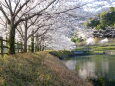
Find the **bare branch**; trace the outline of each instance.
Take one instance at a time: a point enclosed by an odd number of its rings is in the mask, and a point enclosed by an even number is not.
[[[23,5],[19,7],[19,8],[16,12],[14,16],[15,18],[17,15],[23,8],[25,6],[29,3],[30,0],[26,0],[24,4],[23,2]]]
[[[0,9],[5,17],[9,25],[11,22],[9,18],[8,18],[7,14],[2,7],[1,5],[0,8]]]

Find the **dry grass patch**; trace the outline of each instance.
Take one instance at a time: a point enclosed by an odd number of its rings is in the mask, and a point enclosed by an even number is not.
[[[78,78],[76,74],[68,70],[64,65],[58,58],[53,56],[47,52],[39,52],[37,53],[31,53],[19,54],[7,56],[5,56],[2,58],[0,58],[0,86],[90,86],[89,83]]]

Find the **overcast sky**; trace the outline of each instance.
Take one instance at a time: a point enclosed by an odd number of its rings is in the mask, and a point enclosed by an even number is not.
[[[85,4],[86,2],[87,4],[88,5],[84,6],[84,10],[87,11],[93,12],[97,12],[102,9],[105,8],[110,7],[112,7],[110,6],[115,7],[115,0],[83,0]]]

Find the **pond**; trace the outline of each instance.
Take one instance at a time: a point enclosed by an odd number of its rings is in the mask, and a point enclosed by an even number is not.
[[[85,79],[89,78],[97,83],[101,83],[100,82],[102,83],[99,85],[100,84],[95,84],[95,86],[111,86],[115,86],[115,55],[89,55],[85,56],[73,57],[72,59],[66,60],[65,59],[64,64],[71,70],[73,70],[77,72],[79,76],[80,77],[84,79]]]

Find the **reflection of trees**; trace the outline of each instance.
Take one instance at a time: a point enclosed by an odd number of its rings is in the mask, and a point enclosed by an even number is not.
[[[65,64],[68,68],[68,69],[73,70],[75,70],[76,66],[76,60],[68,60],[70,61],[66,61]]]
[[[77,60],[71,60],[67,61],[66,67],[68,63],[68,65],[70,68],[74,68],[72,70],[76,69],[77,70],[80,77],[85,79],[86,78],[93,78],[104,77],[110,79],[114,78],[115,80],[114,74],[115,76],[115,68],[114,66],[115,60],[114,56],[102,55],[93,55],[89,57],[84,56],[86,57],[80,57],[75,59]]]
[[[115,80],[115,75],[114,77],[115,73],[115,57],[114,59],[115,56],[111,56],[111,58],[110,56],[108,60],[109,62],[109,71],[108,75],[110,78],[114,78]]]
[[[102,67],[102,74],[103,76],[107,76],[107,74],[109,71],[109,63],[107,59],[103,59],[102,62],[101,69]]]
[[[85,63],[80,67],[79,71],[79,75],[81,78],[85,78],[92,77],[92,78],[96,77],[95,72],[95,62],[92,62],[90,61]]]
[[[105,76],[103,77],[107,76],[106,77],[110,75],[107,75],[111,73],[109,73],[110,71],[108,70],[110,70],[109,66],[110,68],[109,64],[110,65],[109,59],[105,58],[107,56],[98,55],[94,55],[96,56],[92,56],[88,58],[85,57],[85,59],[83,58],[79,61],[77,63],[77,67],[79,67],[79,72],[78,70],[80,77],[85,78],[89,77],[93,78],[97,78],[97,76]]]

